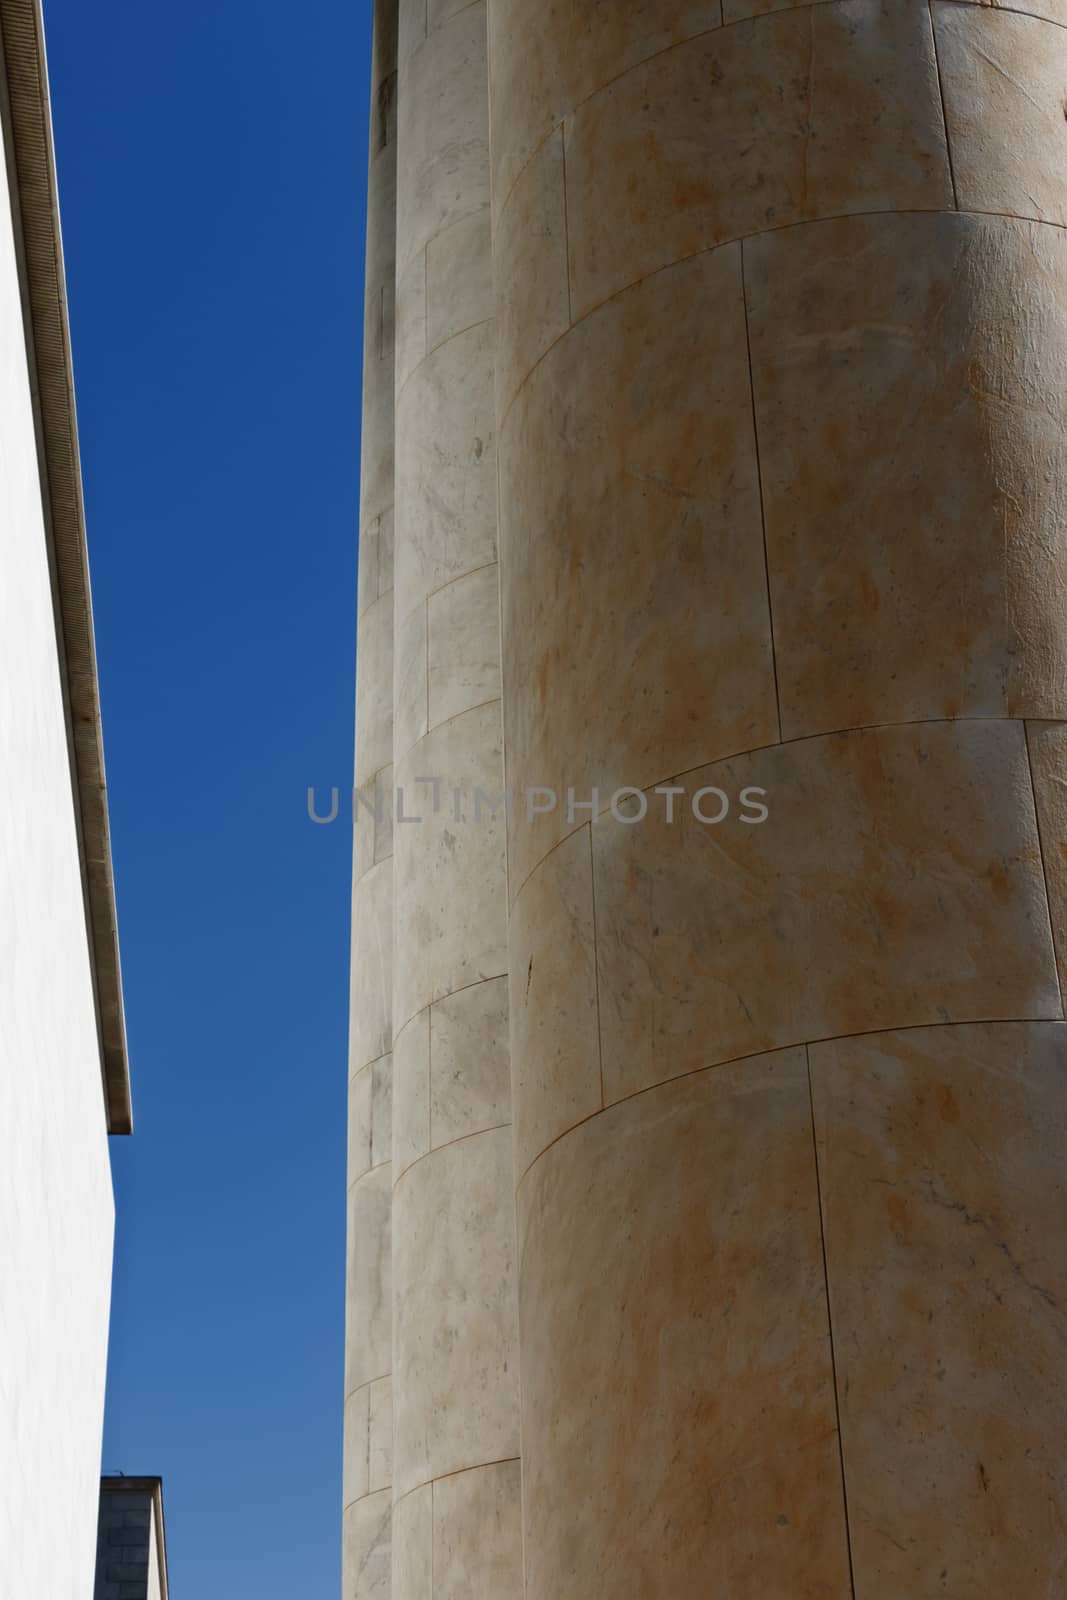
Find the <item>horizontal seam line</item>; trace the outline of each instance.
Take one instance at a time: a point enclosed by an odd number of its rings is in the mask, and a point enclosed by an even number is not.
[[[435,1006],[443,1004],[454,996],[488,983],[498,982],[508,977],[508,973],[504,972],[473,981],[428,1002],[408,1017],[394,1035],[394,1045],[411,1025]]]
[[[376,1056],[364,1062],[359,1067],[349,1070],[348,1077],[349,1089],[357,1077],[369,1070],[392,1054],[393,1050],[389,1049],[381,1052]]]
[[[1036,719],[1017,716],[982,716],[917,718],[873,724],[861,724],[825,730],[737,750],[700,762],[696,765],[654,780],[642,786],[639,792],[644,794],[704,770],[746,757],[822,739],[839,738],[846,735],[913,727],[942,726],[964,723],[1001,723],[1018,724],[1024,727],[1027,720],[1048,720],[1058,725],[1067,719]],[[549,858],[582,828],[607,816],[611,809],[610,802],[592,817],[578,822],[540,857],[524,878],[511,902],[512,910],[530,880]],[[961,0],[961,3],[978,3],[978,0]]]
[[[960,1018],[949,1022],[939,1021],[923,1022],[868,1029],[807,1039],[801,1039],[751,1052],[721,1061],[713,1061],[663,1079],[627,1094],[590,1114],[561,1132],[529,1163],[516,1183],[516,1194],[535,1167],[552,1148],[575,1131],[619,1106],[662,1088],[689,1078],[764,1057],[780,1054],[790,1050],[807,1049],[817,1045],[923,1030],[949,1028],[1014,1025],[1024,1026],[1039,1023],[1067,1024],[1061,1005],[1060,1015],[1049,1016]]]
[[[502,702],[502,697],[499,693],[490,699],[469,707],[427,727],[426,731],[400,755],[394,758],[394,770],[414,752],[422,742],[432,734],[460,719],[482,709]]]
[[[346,1393],[344,1398],[346,1403],[364,1389],[368,1389],[374,1385],[392,1377],[393,1373],[390,1371],[379,1376],[363,1382]]]
[[[933,5],[952,5],[960,9],[967,8],[992,14],[1006,13],[1012,15],[1017,15],[1062,28],[1067,28],[1067,24],[1060,22],[1052,16],[1020,7],[1001,4],[999,0],[930,0]],[[826,3],[826,0],[817,0],[817,3]]]
[[[537,158],[555,133],[593,99],[628,76],[669,53],[743,24],[761,24],[791,11],[812,10],[824,5],[838,3],[838,0],[800,0],[800,3],[783,6],[768,12],[725,18],[718,24],[673,42],[633,63],[602,82],[567,109],[564,113],[539,140],[522,163],[497,209],[497,215],[501,217],[528,168]],[[1004,5],[995,0],[931,0],[931,4],[948,4],[996,13],[1005,12],[1047,22],[1054,26],[1067,27],[1052,16],[1018,7]]]
[[[377,1175],[392,1164],[390,1159],[366,1170],[349,1184],[346,1191],[347,1195],[351,1195],[352,1191],[372,1177]]]
[[[427,592],[404,612],[399,621],[401,628],[416,613],[429,603],[431,599],[464,580],[499,564],[499,555],[484,562],[473,568],[467,569]]]
[[[399,410],[400,403],[409,385],[417,375],[424,364],[434,355],[454,340],[476,329],[484,327],[495,321],[496,314],[495,309],[493,313],[450,333],[433,346],[426,349],[395,390],[395,409]],[[817,3],[832,3],[832,0],[817,0]]]
[[[521,1461],[521,1456],[514,1455],[453,1470],[422,1481],[394,1500],[393,1504],[394,1508],[412,1495],[433,1484],[469,1473],[484,1471],[496,1466],[516,1463]]]
[[[613,292],[584,312],[554,338],[524,375],[500,417],[497,432],[499,440],[514,408],[526,386],[550,354],[590,317],[659,275],[714,252],[796,228],[814,227],[831,223],[865,218],[902,216],[991,217],[1053,228],[1063,232],[1067,225],[1045,218],[973,207],[952,207],[941,205],[928,207],[863,209],[783,222],[777,226],[738,234],[679,256],[643,274]],[[786,9],[813,9],[820,5],[840,3],[840,0],[812,0],[811,7],[792,7]],[[984,9],[980,0],[949,0],[949,2]]]
[[[370,1489],[364,1494],[359,1495],[344,1503],[342,1509],[344,1513],[361,1504],[365,1501],[378,1495],[390,1492],[392,1487],[391,1482],[374,1489]]]
[[[494,1132],[510,1129],[513,1125],[511,1120],[474,1131],[443,1142],[418,1156],[398,1174],[392,1185],[394,1193],[405,1177],[423,1162],[428,1160],[441,1151]]]

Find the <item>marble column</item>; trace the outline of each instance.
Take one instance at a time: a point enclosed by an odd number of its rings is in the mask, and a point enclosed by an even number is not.
[[[511,1020],[518,1229],[526,1600],[815,1599],[1059,1592],[1067,1566],[1065,1434],[1067,1049],[1057,956],[1067,950],[1067,598],[1064,397],[1067,392],[1067,16],[1061,0],[1023,0],[1010,11],[963,3],[850,0],[787,7],[760,0],[653,0],[623,6],[490,0],[490,35],[505,753],[512,789],[553,788],[559,805],[515,814],[509,832]]]
[[[391,1264],[392,929],[393,925],[392,797],[393,685],[394,341],[397,139],[396,94],[397,0],[375,0],[372,50],[370,152],[369,159],[358,599],[349,1108],[343,1579],[343,1600],[387,1600],[391,1587],[392,1431]]]
[[[396,781],[402,808],[395,826],[394,1124],[393,1137],[394,1477],[393,1600],[504,1600],[521,1595],[519,1427],[508,1018],[494,391],[494,324],[489,197],[486,5],[403,0],[400,10],[396,420],[397,472],[394,735]]]

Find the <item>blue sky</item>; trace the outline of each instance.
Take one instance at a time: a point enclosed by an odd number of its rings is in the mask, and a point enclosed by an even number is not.
[[[183,0],[182,4],[45,0],[87,507],[136,1128],[133,1139],[111,1141],[117,1210],[116,1271],[104,1469],[163,1475],[173,1600],[336,1600],[339,1590],[349,838],[344,822],[320,829],[306,820],[307,785],[345,785],[351,772],[362,275],[370,0]]]

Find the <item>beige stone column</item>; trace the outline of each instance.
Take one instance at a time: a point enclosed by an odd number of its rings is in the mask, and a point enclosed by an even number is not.
[[[521,1595],[518,1382],[513,1252],[514,1227],[507,1005],[505,838],[503,787],[496,540],[496,473],[485,6],[404,0],[400,19],[396,413],[397,445],[395,761],[404,819],[396,822],[394,1193],[393,1277],[395,1406],[393,1600],[504,1599]]]
[[[1065,1434],[1067,1052],[1055,948],[1067,949],[1064,397],[1067,392],[1067,27],[1061,0],[1014,7],[843,0],[794,8],[747,0],[573,6],[560,0],[490,0],[506,765],[513,788],[555,787],[561,805],[508,832],[527,1600],[777,1600],[1055,1594],[1067,1569]],[[566,789],[598,807],[567,816]]]
[[[343,1600],[388,1600],[391,1590],[392,1427],[391,1264],[392,930],[393,926],[392,779],[394,425],[393,421],[397,131],[396,104],[397,0],[375,0],[368,203],[358,607],[349,1108],[348,1215],[344,1461]]]

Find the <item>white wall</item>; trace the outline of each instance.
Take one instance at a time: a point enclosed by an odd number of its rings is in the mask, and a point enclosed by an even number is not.
[[[0,662],[0,1600],[89,1600],[92,1594],[113,1225],[113,1207],[76,837],[6,173],[0,165]]]

